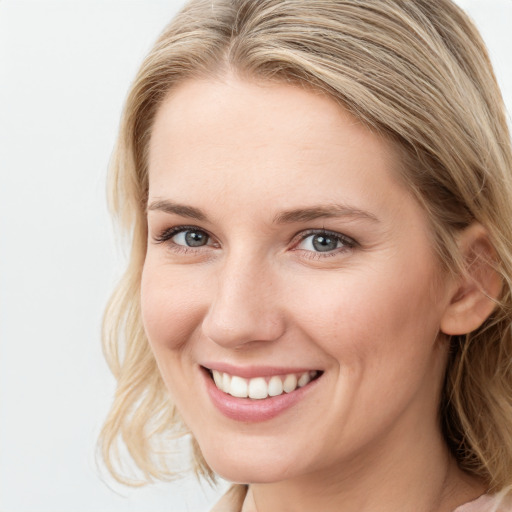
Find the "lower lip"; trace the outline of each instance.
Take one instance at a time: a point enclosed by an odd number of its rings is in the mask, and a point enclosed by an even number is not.
[[[302,388],[298,388],[290,393],[284,393],[281,395],[264,399],[236,398],[218,389],[207,371],[202,369],[206,382],[207,391],[213,404],[222,414],[231,419],[242,422],[260,422],[269,420],[279,415],[294,405],[305,397],[313,388],[316,384],[319,378],[312,381]]]

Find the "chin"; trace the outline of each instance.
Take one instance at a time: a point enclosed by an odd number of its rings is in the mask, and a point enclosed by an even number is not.
[[[234,462],[230,465],[227,461],[223,461],[219,466],[211,466],[215,473],[225,480],[233,483],[250,484],[267,484],[280,482],[286,479],[282,472],[277,471],[273,468],[258,466],[257,468],[255,464],[242,464]]]
[[[235,483],[253,484],[258,483],[275,483],[293,477],[299,469],[296,464],[296,457],[294,461],[288,461],[284,454],[268,453],[264,454],[260,449],[258,455],[252,450],[243,450],[239,449],[233,450],[223,447],[224,448],[204,449],[203,455],[207,463],[212,470],[223,479]]]

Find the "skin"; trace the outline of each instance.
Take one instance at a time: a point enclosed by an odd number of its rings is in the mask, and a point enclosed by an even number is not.
[[[191,428],[210,467],[227,480],[251,483],[246,510],[397,511],[449,511],[484,492],[480,484],[457,470],[440,434],[437,412],[448,347],[440,327],[457,291],[457,284],[442,274],[432,250],[432,238],[425,213],[402,184],[397,174],[401,164],[392,144],[368,130],[326,96],[288,85],[257,83],[228,76],[221,80],[190,81],[175,88],[157,112],[149,152],[148,248],[142,277],[142,306],[144,326],[164,380],[187,425]],[[256,365],[303,367],[324,372],[300,402],[271,420],[254,423],[227,418],[216,409],[207,394],[200,366],[209,360],[248,368]],[[312,244],[311,230],[324,229],[347,236],[352,241],[320,254]],[[207,246],[186,247],[182,233],[162,242],[162,232],[178,226],[190,226],[209,237]],[[351,213],[275,221],[285,211],[341,205]],[[191,218],[189,210],[163,211],[162,200],[201,210],[203,218]]]

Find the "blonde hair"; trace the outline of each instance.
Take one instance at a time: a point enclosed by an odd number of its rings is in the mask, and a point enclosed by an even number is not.
[[[145,212],[148,187],[147,153],[154,115],[170,89],[188,79],[220,76],[229,69],[243,76],[300,85],[323,91],[369,127],[392,140],[403,154],[403,177],[428,214],[433,228],[436,250],[447,271],[460,272],[464,264],[457,259],[456,234],[476,220],[488,230],[496,255],[496,268],[503,280],[503,292],[491,317],[475,332],[453,338],[441,405],[441,420],[445,439],[462,469],[483,479],[493,491],[512,484],[512,173],[512,153],[504,106],[482,38],[464,12],[448,0],[193,0],[179,13],[161,35],[140,68],[127,99],[110,176],[109,190],[111,210],[132,238],[130,263],[106,310],[103,335],[104,351],[118,383],[115,399],[101,434],[100,445],[108,468],[118,479],[131,484],[174,476],[166,456],[172,438],[187,433],[161,379],[142,327],[139,294],[147,238]],[[119,460],[123,445],[139,471],[138,480],[121,477]],[[212,476],[193,439],[197,472]]]

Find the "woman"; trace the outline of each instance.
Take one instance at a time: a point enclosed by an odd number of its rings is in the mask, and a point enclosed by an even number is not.
[[[237,483],[214,510],[455,511],[510,510],[505,502],[512,479],[512,340],[511,323],[512,155],[503,104],[482,40],[466,15],[449,0],[258,0],[194,0],[171,22],[145,60],[128,97],[111,177],[111,202],[114,213],[133,237],[130,265],[106,312],[104,337],[106,353],[119,386],[102,438],[104,458],[115,475],[119,442],[123,443],[145,479],[171,477],[166,453],[172,450],[171,438],[191,432],[197,473],[213,478],[215,474]]]

